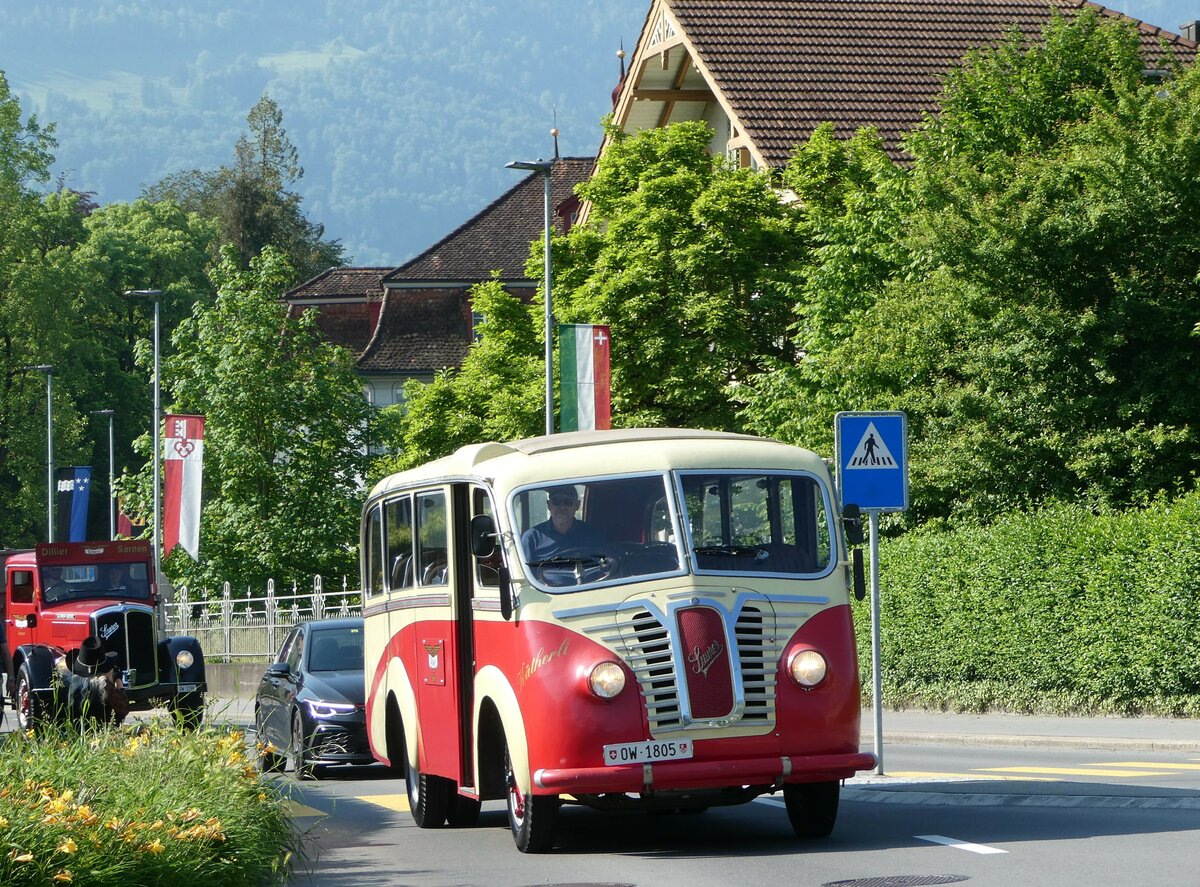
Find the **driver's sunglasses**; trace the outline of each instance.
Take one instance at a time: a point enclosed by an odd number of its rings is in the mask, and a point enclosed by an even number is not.
[[[550,505],[559,506],[577,503],[577,499],[572,497],[562,496],[551,496],[549,499]]]

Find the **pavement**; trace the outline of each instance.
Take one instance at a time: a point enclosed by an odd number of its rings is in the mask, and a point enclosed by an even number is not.
[[[884,743],[996,747],[1053,747],[1108,750],[1135,749],[1171,752],[1200,753],[1200,718],[1051,717],[997,713],[961,713],[909,709],[901,710],[883,709],[882,718]],[[214,697],[209,702],[208,721],[251,726],[253,719],[253,699],[244,697]],[[861,719],[862,749],[870,751],[874,744],[874,712],[864,708]],[[11,730],[16,719],[12,711],[5,710],[3,730]]]

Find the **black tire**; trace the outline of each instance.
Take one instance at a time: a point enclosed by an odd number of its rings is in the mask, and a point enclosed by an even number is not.
[[[530,794],[522,795],[516,783],[509,748],[505,742],[504,777],[507,790],[509,826],[518,850],[524,853],[541,853],[550,851],[553,847],[561,799],[557,795],[543,796]]]
[[[261,748],[259,755],[259,767],[264,772],[279,772],[283,765],[283,757],[276,752],[266,750],[268,746],[274,746],[266,736],[264,728],[261,709],[256,706],[255,715],[255,721],[258,744]]]
[[[452,828],[469,828],[476,825],[481,811],[481,801],[477,798],[471,798],[458,794],[454,782],[450,781],[447,820],[448,825]]]
[[[796,835],[801,838],[823,838],[829,836],[834,827],[838,811],[840,792],[840,781],[814,783],[787,784],[782,788],[788,816]]]
[[[193,730],[199,728],[203,721],[204,709],[204,694],[198,690],[177,695],[168,699],[168,709],[184,729]]]
[[[314,766],[309,760],[309,737],[305,734],[301,715],[299,711],[294,711],[292,721],[291,739],[288,750],[288,763],[296,780],[318,779],[322,774],[321,768]]]
[[[441,827],[446,821],[450,805],[450,796],[454,788],[453,783],[445,778],[421,773],[419,768],[410,766],[405,768],[405,779],[410,811],[416,825],[424,829]]]
[[[45,716],[42,703],[33,691],[33,684],[28,665],[23,663],[17,672],[16,690],[13,702],[16,711],[18,727],[23,731],[37,730],[44,724]]]

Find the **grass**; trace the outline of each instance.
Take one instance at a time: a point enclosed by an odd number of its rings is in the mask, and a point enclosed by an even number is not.
[[[297,841],[287,811],[288,799],[278,784],[262,776],[246,752],[244,732],[229,726],[186,731],[164,717],[133,730],[110,728],[79,732],[57,725],[34,734],[12,733],[0,748],[0,884],[13,886],[69,884],[105,887],[198,883],[208,885],[283,885],[296,859]]]

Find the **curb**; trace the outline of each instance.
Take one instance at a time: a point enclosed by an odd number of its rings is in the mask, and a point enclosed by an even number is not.
[[[967,733],[891,732],[886,730],[883,735],[884,743],[961,746],[1021,747],[1048,747],[1102,750],[1136,750],[1195,753],[1200,751],[1200,740],[1115,737],[1096,737]],[[869,749],[873,746],[873,734],[864,732],[861,738],[862,747]]]

